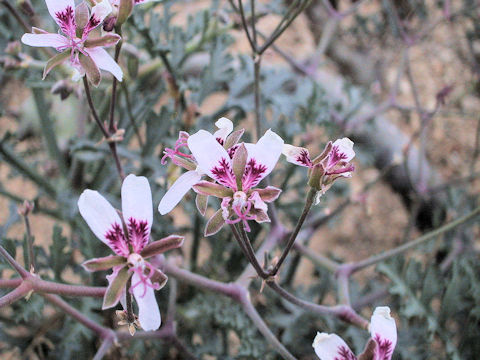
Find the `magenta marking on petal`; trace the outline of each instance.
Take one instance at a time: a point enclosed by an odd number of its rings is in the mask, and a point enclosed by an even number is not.
[[[308,152],[304,149],[302,149],[300,153],[296,158],[296,161],[299,162],[308,167],[312,167],[313,165],[309,156]]]
[[[381,360],[390,360],[392,356],[393,352],[393,348],[392,343],[389,339],[382,339],[380,335],[376,334],[374,338],[378,345],[377,348],[377,355],[376,359]]]
[[[105,237],[108,241],[109,244],[116,254],[121,256],[128,257],[130,251],[121,226],[117,223],[114,223],[111,229],[106,232]]]
[[[76,25],[74,13],[74,9],[70,6],[67,6],[63,11],[59,11],[55,13],[55,15],[57,19],[62,31],[67,35],[71,37],[75,37]]]
[[[224,140],[222,138],[218,137],[217,139],[216,137],[217,142],[221,145],[223,146],[224,144]]]
[[[95,16],[95,14],[92,14],[89,20],[84,28],[82,36],[82,39],[86,39],[86,38],[90,32],[100,24],[100,19]]]
[[[227,151],[230,158],[233,159],[234,156],[236,151],[240,145],[237,144],[233,146],[228,149]]]
[[[231,167],[230,163],[223,157],[219,162],[219,164],[211,170],[215,180],[221,184],[232,189],[236,190],[237,188],[235,176]]]
[[[134,253],[139,253],[146,245],[148,243],[150,230],[147,222],[143,220],[137,220],[131,217],[128,219],[128,223],[129,243],[133,248]]]
[[[253,187],[257,185],[263,177],[262,176],[267,170],[266,166],[257,162],[253,157],[248,162],[246,166],[242,181],[243,191],[246,191]]]
[[[348,158],[347,154],[344,153],[339,151],[339,147],[337,146],[333,146],[328,156],[327,169],[331,169],[333,167],[339,162]]]
[[[353,354],[351,350],[344,346],[342,346],[338,348],[338,356],[335,357],[334,360],[357,360],[357,357]]]

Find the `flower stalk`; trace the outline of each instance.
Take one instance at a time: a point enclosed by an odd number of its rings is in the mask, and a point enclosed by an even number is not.
[[[283,263],[294,244],[297,237],[314,202],[315,197],[317,193],[317,190],[313,188],[310,188],[307,194],[305,205],[301,215],[300,216],[295,227],[288,240],[287,244],[282,253],[278,261],[273,268],[269,273],[270,276],[275,276],[278,272]]]
[[[96,110],[93,102],[89,85],[87,80],[84,76],[83,81],[86,96],[88,104],[95,121],[100,129],[105,139],[110,139],[111,135],[107,130],[104,125],[100,119]],[[118,174],[122,181],[125,177],[121,163],[117,153],[116,142],[112,141],[108,141],[108,145],[113,158],[114,158],[115,163]]]

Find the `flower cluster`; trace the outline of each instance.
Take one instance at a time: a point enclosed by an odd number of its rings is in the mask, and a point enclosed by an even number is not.
[[[279,136],[269,129],[256,144],[246,143],[238,143],[243,131],[232,133],[233,125],[229,119],[221,118],[216,124],[219,130],[213,134],[202,129],[192,136],[182,131],[174,149],[166,149],[164,158],[169,157],[176,164],[190,170],[180,177],[169,190],[160,203],[159,210],[162,215],[169,212],[180,200],[189,189],[193,188],[196,193],[204,197],[213,196],[221,199],[221,208],[211,217],[206,226],[205,235],[208,236],[217,233],[225,223],[229,224],[242,223],[246,231],[251,231],[247,221],[265,222],[270,220],[267,214],[267,203],[275,200],[279,195],[281,190],[272,186],[262,189],[255,188],[274,168],[281,154],[284,142]],[[180,147],[187,147],[191,154],[186,154],[180,151]],[[201,180],[203,175],[207,175],[210,180]],[[201,213],[205,212],[206,206],[201,208]]]
[[[372,315],[370,325],[370,331],[371,337],[367,343],[363,352],[357,358],[345,342],[345,341],[335,334],[321,333],[317,333],[312,346],[320,360],[355,360],[360,359],[383,360],[390,360],[397,342],[397,333],[395,320],[390,315],[390,307],[377,307]]]
[[[124,180],[121,191],[122,201],[122,210],[121,217],[108,201],[96,191],[86,190],[82,193],[78,201],[78,205],[80,213],[96,236],[113,250],[116,255],[93,259],[84,262],[83,267],[89,271],[99,271],[113,269],[113,273],[107,277],[109,284],[104,297],[103,309],[111,308],[124,298],[127,284],[131,280],[130,291],[135,298],[139,309],[138,319],[141,327],[145,330],[155,330],[161,325],[161,318],[154,292],[166,284],[167,276],[160,270],[152,266],[146,259],[172,249],[180,247],[183,243],[183,237],[175,235],[170,236],[154,242],[149,242],[153,218],[152,196],[148,180],[144,177],[129,175]]]
[[[215,123],[218,129],[214,134],[201,130],[192,135],[182,131],[174,147],[164,149],[163,165],[170,158],[175,165],[185,168],[187,172],[180,176],[160,201],[158,209],[162,215],[170,212],[191,188],[197,193],[197,208],[205,215],[209,196],[220,198],[221,205],[207,223],[204,235],[209,236],[219,231],[224,224],[242,224],[244,231],[250,231],[249,221],[268,222],[267,204],[277,199],[282,190],[272,186],[258,188],[259,183],[272,172],[283,151],[288,161],[311,168],[309,185],[323,193],[340,176],[350,177],[354,166],[348,163],[355,155],[352,148],[353,143],[347,137],[328,144],[321,155],[312,160],[307,150],[288,145],[273,131],[269,130],[255,143],[239,142],[245,130],[233,131],[233,123],[225,117]],[[108,276],[109,284],[104,298],[103,309],[113,307],[124,297],[127,284],[131,283],[129,290],[134,296],[139,308],[139,324],[145,330],[157,329],[160,325],[160,315],[153,291],[165,286],[167,276],[145,259],[182,245],[183,237],[173,235],[149,244],[153,216],[151,191],[146,178],[128,175],[122,185],[122,216],[97,191],[85,190],[78,201],[80,213],[96,236],[113,250],[116,255],[86,261],[83,265],[88,271],[113,269],[112,274]],[[320,334],[316,343],[323,344],[328,335]],[[319,171],[321,175],[312,186],[312,180]],[[334,336],[334,343],[339,343]]]
[[[221,207],[207,222],[205,235],[209,236],[219,231],[225,223],[229,224],[242,223],[245,230],[250,231],[248,221],[265,222],[270,221],[267,212],[267,203],[276,200],[282,190],[272,186],[261,189],[256,187],[276,166],[281,153],[286,156],[287,161],[310,168],[310,186],[318,190],[319,195],[324,194],[338,177],[350,177],[354,167],[350,162],[355,155],[352,142],[347,138],[337,140],[333,143],[329,142],[321,155],[312,160],[307,149],[286,144],[277,134],[269,129],[256,144],[246,143],[239,143],[244,129],[233,132],[233,124],[228,118],[221,118],[214,124],[219,128],[213,135],[203,129],[192,135],[182,131],[173,149],[165,148],[162,164],[169,158],[176,165],[184,168],[188,171],[180,176],[161,200],[158,210],[163,215],[171,211],[191,188],[197,193],[196,204],[203,216],[206,210],[208,197],[213,196],[221,199]],[[206,176],[207,180],[201,180]]]

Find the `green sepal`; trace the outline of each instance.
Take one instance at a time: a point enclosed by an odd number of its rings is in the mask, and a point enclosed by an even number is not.
[[[50,71],[57,66],[63,63],[70,55],[71,51],[68,49],[54,56],[48,60],[45,66],[42,80],[44,80]]]
[[[128,271],[128,266],[125,266],[121,269],[120,269],[115,277],[110,283],[106,290],[102,307],[103,310],[110,308],[116,305],[119,301],[124,291],[126,291],[126,285],[132,273]]]

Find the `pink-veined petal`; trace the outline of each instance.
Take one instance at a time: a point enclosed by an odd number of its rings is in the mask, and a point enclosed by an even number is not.
[[[129,251],[124,237],[122,223],[118,214],[111,204],[101,195],[96,191],[86,189],[81,195],[78,201],[78,206],[80,213],[94,234],[103,242],[111,248],[116,254],[123,256],[128,256]]]
[[[349,138],[345,137],[346,138],[338,139],[332,144],[332,148],[333,147],[337,146],[338,148],[339,153],[341,153],[345,154],[345,158],[341,158],[346,162],[350,161],[355,157],[355,153],[353,149],[354,144]]]
[[[312,345],[314,349],[316,354],[320,360],[356,360],[355,356],[349,348],[345,341],[335,334],[321,333],[318,332],[316,336]]]
[[[256,185],[271,172],[277,163],[282,151],[284,143],[283,139],[269,129],[259,140],[256,144],[245,143],[248,153],[247,164],[243,180],[243,191],[250,189]]]
[[[131,242],[134,252],[139,253],[145,246],[148,243],[153,219],[153,210],[151,189],[146,177],[130,174],[124,179],[121,190],[122,206],[122,212],[123,218],[128,229]]]
[[[98,67],[99,68],[108,71],[116,77],[118,81],[122,81],[123,76],[123,72],[120,67],[108,53],[107,51],[100,47],[93,48],[85,48],[84,51],[88,53]]]
[[[204,172],[221,184],[231,188],[236,188],[236,182],[232,167],[232,162],[227,152],[218,142],[212,134],[204,130],[200,130],[195,134],[190,136],[187,141],[190,150],[198,164],[198,167]]]
[[[75,18],[75,5],[74,0],[45,0],[49,12],[52,17],[57,23],[62,30],[66,35],[75,36],[76,27]]]
[[[305,148],[293,146],[289,144],[284,144],[282,152],[285,156],[287,161],[294,164],[306,167],[312,167],[312,162],[308,150]]]
[[[186,193],[197,183],[200,181],[202,176],[196,171],[192,170],[193,171],[188,171],[180,176],[170,188],[161,200],[158,209],[161,215],[164,215],[171,211],[181,200]]]
[[[59,34],[54,34],[50,33],[46,34],[35,34],[27,33],[22,36],[21,41],[26,45],[37,47],[50,47],[59,48],[68,45],[68,41],[67,38]]]
[[[112,7],[109,0],[103,0],[95,5],[92,9],[89,20],[84,28],[83,33],[83,39],[95,28],[102,23],[106,16],[112,12]]]
[[[254,191],[250,197],[249,201],[250,200],[253,201],[254,207],[256,209],[264,211],[262,212],[267,212],[268,208],[267,204],[262,200],[258,192],[256,191]]]
[[[383,306],[385,307],[377,307],[374,312],[371,318],[370,329],[371,336],[378,344],[376,351],[376,360],[390,360],[397,342],[397,332],[395,320],[391,316],[389,307]]]
[[[138,319],[143,330],[148,331],[152,331],[156,330],[160,327],[161,323],[161,318],[159,308],[156,300],[155,295],[153,288],[147,286],[146,291],[145,291],[143,283],[133,288],[133,294],[137,303],[139,311]],[[138,274],[135,272],[132,277],[132,284],[136,284],[141,280]],[[151,284],[150,280],[146,281]]]
[[[232,121],[227,118],[223,117],[222,117],[215,122],[215,126],[219,129],[213,134],[215,138],[215,139],[220,142],[223,146],[227,137],[233,130],[233,125]]]

